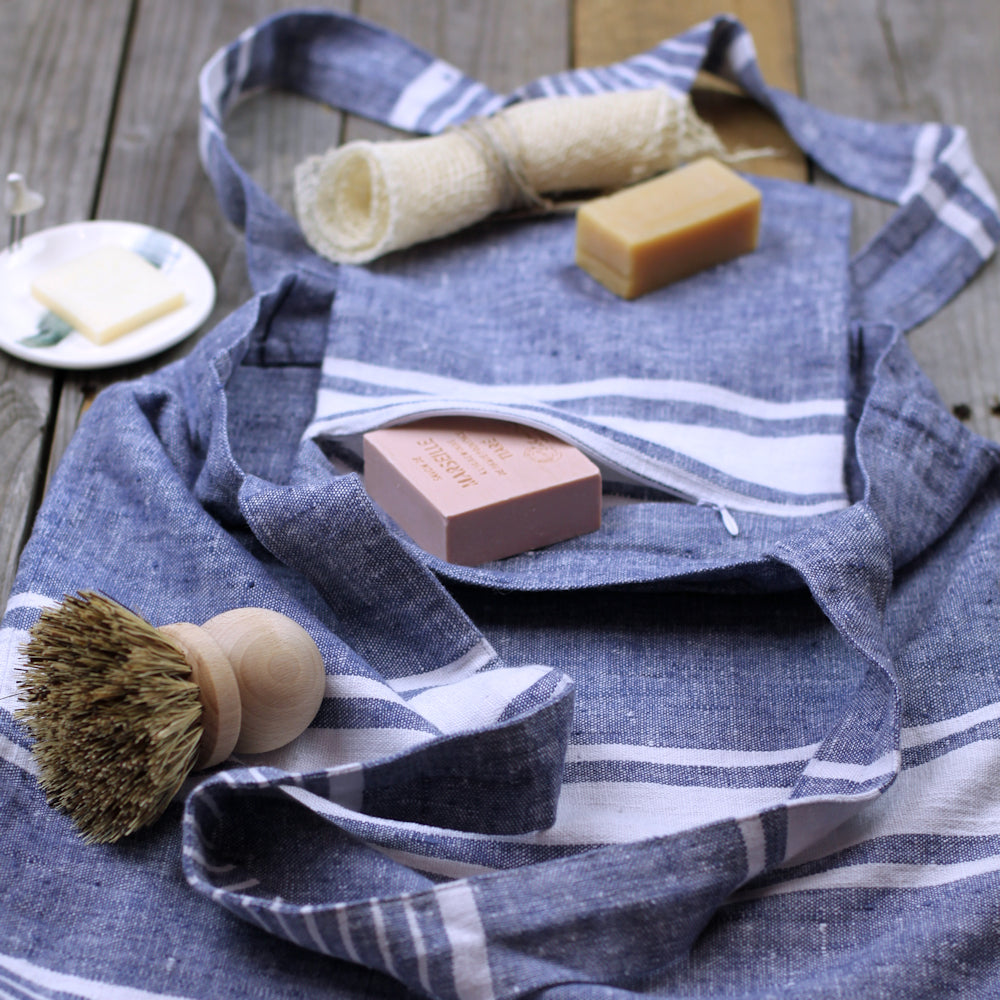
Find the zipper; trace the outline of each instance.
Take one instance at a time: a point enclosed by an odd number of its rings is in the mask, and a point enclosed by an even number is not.
[[[410,405],[400,409],[387,418],[384,412],[370,421],[363,419],[349,427],[342,424],[335,429],[319,430],[317,436],[352,437],[380,427],[386,427],[420,418],[465,416],[508,421],[547,432],[576,447],[606,469],[623,476],[626,481],[660,490],[692,505],[709,507],[716,511],[728,535],[738,537],[740,529],[732,509],[785,517],[827,512],[825,504],[818,510],[798,510],[783,503],[755,499],[744,494],[714,484],[680,468],[650,459],[638,452],[618,446],[608,450],[606,441],[598,431],[581,435],[577,426],[565,427],[560,422],[540,419],[523,411],[505,408],[487,409],[465,400],[453,406],[430,406]]]

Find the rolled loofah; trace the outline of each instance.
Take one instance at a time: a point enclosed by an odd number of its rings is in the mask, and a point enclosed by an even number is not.
[[[571,97],[545,98],[518,103],[488,118],[478,118],[434,137],[376,143],[357,141],[304,160],[295,170],[295,202],[299,221],[309,243],[317,252],[336,262],[365,263],[392,251],[457,231],[501,210],[551,205],[544,196],[561,192],[612,191],[703,155],[728,156],[714,129],[698,117],[687,98],[656,89]]]

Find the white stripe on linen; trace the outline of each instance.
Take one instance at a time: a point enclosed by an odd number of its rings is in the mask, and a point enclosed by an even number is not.
[[[988,259],[993,253],[995,249],[995,244],[992,237],[988,234],[982,222],[954,201],[949,201],[938,213],[940,220],[947,226],[967,239],[972,245],[980,257],[984,260]]]
[[[236,42],[237,52],[237,58],[234,79],[234,87],[232,92],[235,98],[243,93],[248,75],[253,63],[253,44],[257,29],[252,25],[240,33]]]
[[[750,890],[735,893],[727,902],[731,903],[810,890],[869,889],[917,889],[943,885],[979,875],[1000,871],[1000,854],[984,858],[954,863],[913,864],[894,862],[864,863],[844,866]]]
[[[353,763],[376,760],[404,751],[435,738],[435,733],[420,730],[379,728],[338,729],[310,728],[285,747],[263,754],[241,757],[257,765],[274,767],[293,772],[305,772],[337,767]]]
[[[923,125],[918,133],[913,152],[913,161],[910,175],[906,185],[897,197],[899,203],[904,204],[922,188],[933,169],[936,163],[935,151],[942,133],[941,125],[934,123]]]
[[[405,706],[406,702],[383,680],[359,674],[326,675],[324,697],[329,698],[360,698],[372,700],[382,700]]]
[[[412,697],[406,704],[445,734],[455,733],[489,725],[497,721],[513,700],[550,672],[552,668],[535,666],[501,668],[481,673],[446,686],[433,687]]]
[[[608,76],[616,78],[615,90],[623,90],[628,88],[641,89],[651,89],[648,77],[642,76],[630,68],[627,61],[606,67]],[[681,92],[665,81],[659,88],[665,90],[673,96],[681,96]]]
[[[482,639],[456,660],[438,669],[422,673],[387,679],[388,685],[398,693],[432,686],[451,684],[468,678],[496,659],[497,654],[487,640]]]
[[[566,439],[621,472],[633,474],[695,499],[714,500],[739,509],[749,506],[780,515],[804,512],[797,504],[773,504],[741,498],[740,494],[709,496],[704,482],[680,483],[680,470],[667,471],[644,455],[608,439],[604,434],[563,418],[556,411],[528,415],[514,406],[592,396],[596,392],[612,395],[636,394],[635,398],[705,402],[764,419],[799,419],[808,415],[844,414],[844,401],[826,399],[780,403],[754,399],[712,387],[699,387],[686,381],[610,379],[556,386],[542,385],[479,386],[464,381],[349,362],[331,364],[328,374],[392,388],[414,388],[413,395],[368,396],[323,388],[317,396],[317,416],[306,432],[309,437],[348,436],[410,418],[455,413],[477,413],[543,428]],[[828,493],[841,498],[844,439],[840,433],[779,436],[755,435],[724,428],[592,414],[587,419],[686,455],[735,479],[800,496]],[[831,510],[844,506],[844,500],[836,499]]]
[[[1,628],[0,633],[0,702],[11,714],[21,705],[18,697],[18,682],[21,668],[25,661],[21,648],[29,638],[29,631],[12,628]],[[5,699],[12,699],[8,703]]]
[[[625,744],[570,744],[567,749],[566,763],[598,761],[630,761],[664,765],[723,768],[760,767],[808,761],[821,744],[817,742],[808,745],[764,751],[751,751],[731,749],[669,747],[655,747]]]
[[[1000,829],[1000,790],[995,777],[1000,771],[1000,744],[995,740],[984,740],[960,747],[924,763],[903,769],[894,782],[877,800],[821,841],[789,854],[787,864],[797,864],[816,859],[879,837],[903,835],[980,836],[995,835]]]
[[[901,732],[900,745],[903,750],[936,742],[947,737],[955,735],[982,723],[1000,719],[1000,703],[992,703],[961,715],[918,726],[905,728]]]
[[[677,86],[667,79],[651,80],[648,75],[637,72],[632,66],[632,59],[607,67],[608,71],[629,81],[634,89],[651,89],[664,90],[671,96],[682,101],[688,97],[687,91]]]
[[[252,26],[243,31],[231,45],[217,51],[204,67],[199,76],[200,99],[212,112],[216,119],[221,120],[243,92],[246,79],[252,63],[253,41],[257,30]],[[232,63],[229,57],[234,50],[236,54],[235,68],[231,79],[229,74]]]
[[[657,47],[657,52],[676,54],[682,56],[689,56],[702,57],[705,53],[705,46],[703,43],[686,41],[682,38],[673,38],[661,42]]]
[[[234,883],[221,885],[217,888],[225,892],[234,893],[239,893],[247,889],[253,888],[260,884],[260,880],[256,878],[249,878]]]
[[[383,388],[395,388],[422,396],[471,396],[499,402],[555,402],[606,396],[656,401],[700,404],[762,420],[792,420],[822,416],[842,417],[846,412],[846,402],[840,398],[821,398],[787,401],[775,401],[747,395],[707,383],[678,379],[646,379],[618,376],[564,383],[518,383],[489,385],[413,370],[386,367],[328,356],[323,365],[323,375]],[[380,405],[397,401],[392,397],[378,397],[321,389],[317,398],[316,413],[320,416],[367,404]],[[322,405],[329,399],[330,406]]]
[[[941,161],[949,166],[962,181],[964,187],[992,212],[996,213],[998,209],[996,196],[988,181],[973,158],[967,131],[963,128],[956,128],[952,140],[942,152],[940,157]]]
[[[702,425],[640,420],[614,416],[602,416],[597,419],[606,426],[671,449],[734,478],[791,494],[802,495],[821,493],[840,494],[844,492],[843,471],[845,440],[842,434],[808,434],[789,436],[761,437],[730,429]]]
[[[541,91],[543,97],[547,97],[560,96],[550,77],[543,77],[535,80],[533,86]]]
[[[495,871],[492,866],[451,859],[446,857],[420,854],[377,845],[371,845],[385,856],[411,869],[432,875],[438,875],[453,879],[470,877]]]
[[[222,905],[226,892],[233,891],[236,895],[236,901],[245,915],[269,934],[274,934],[273,929],[267,923],[256,907],[256,900],[251,897],[239,895],[238,890],[230,890],[225,887],[213,889],[212,897],[218,904]]]
[[[310,904],[301,906],[300,912],[308,934],[311,940],[321,953],[327,955],[331,955],[332,951],[321,933],[315,917],[317,906]]]
[[[890,775],[899,768],[899,752],[889,752],[867,765],[823,760],[813,758],[805,768],[804,776],[820,779],[849,781],[858,784],[867,782],[873,779]]]
[[[736,76],[743,72],[748,65],[757,60],[757,56],[753,40],[749,32],[743,31],[733,42],[726,51],[724,68]]]
[[[994,242],[985,229],[982,222],[962,207],[953,199],[933,180],[929,179],[921,190],[920,195],[931,208],[941,223],[967,240],[984,260],[990,256],[995,248]]]
[[[629,58],[627,61],[630,66],[637,69],[645,69],[653,78],[664,79],[667,75],[684,78],[693,78],[696,72],[693,67],[673,63],[658,57],[657,54],[645,53]]]
[[[43,989],[69,994],[89,1000],[194,1000],[193,997],[162,993],[99,981],[59,972],[31,963],[21,958],[0,954],[0,966],[23,980]]]
[[[788,789],[779,787],[721,788],[637,782],[572,782],[563,786],[558,803],[556,822],[547,830],[512,839],[548,845],[627,843],[677,832],[720,820],[747,817],[787,800]]]
[[[900,833],[991,834],[1000,828],[1000,796],[995,793],[994,775],[1000,771],[1000,746],[992,740],[961,748],[927,763],[903,770],[887,792],[790,803],[787,864],[818,858],[873,837]],[[723,818],[736,818],[747,835],[761,810],[787,801],[787,788],[718,789],[638,783],[579,783],[564,785],[556,822],[551,829],[507,838],[449,831],[449,836],[469,840],[520,842],[542,845],[569,845],[632,841],[671,833]],[[816,745],[769,751],[694,751],[683,748],[645,748],[613,744],[594,747],[576,745],[569,748],[568,760],[636,759],[683,764],[764,765],[806,758]],[[964,715],[950,724],[938,723],[905,732],[904,741],[911,746],[923,739],[930,742],[996,715],[997,706]],[[478,873],[482,868],[380,848],[386,854],[412,867],[453,877]],[[352,819],[351,811],[298,788],[287,792],[323,814]],[[385,828],[403,832],[429,829],[417,824],[389,823]],[[839,826],[835,837],[816,844],[821,832]],[[755,840],[750,846],[755,851],[762,849]],[[983,810],[983,801],[993,804]]]
[[[268,911],[275,919],[284,937],[296,945],[303,946],[303,942],[300,940],[296,931],[289,923],[285,915],[281,909],[281,901],[277,900],[268,906]]]
[[[418,977],[421,984],[428,996],[432,995],[427,957],[427,949],[416,913],[412,904],[411,897],[409,893],[401,895],[400,900],[406,919],[409,932],[412,940],[417,961]]]
[[[200,867],[207,871],[217,875],[227,873],[235,869],[235,864],[229,863],[218,865],[209,863],[199,848],[193,845],[188,844],[183,847],[183,855],[190,858]]]
[[[210,110],[214,118],[220,121],[226,111],[221,104],[228,78],[226,67],[226,49],[221,49],[205,64],[199,76],[200,101]],[[216,122],[212,122],[212,126],[216,126]]]
[[[704,748],[653,747],[624,744],[569,744],[566,757],[567,762],[625,760],[677,766],[746,767],[775,765],[799,761],[808,762],[821,745],[820,741],[807,745],[764,751],[723,750]],[[1000,719],[1000,703],[992,703],[962,715],[918,726],[902,728],[900,738],[900,748],[905,750],[931,744],[969,730],[980,724]],[[838,764],[834,762],[814,762],[808,773],[821,777],[845,778],[849,780],[868,780],[863,776],[859,779],[853,765]],[[872,777],[894,769],[894,754],[887,754],[870,766]],[[825,769],[822,775],[815,770],[820,765]]]
[[[21,648],[30,638],[29,631],[10,627],[0,628],[0,702],[11,697],[16,700],[2,706],[12,713],[20,706],[17,697],[20,668],[25,661]],[[10,596],[6,605],[4,616],[12,611],[26,608],[43,610],[57,606],[59,602],[46,595],[32,592],[24,592]]]
[[[591,69],[581,68],[566,74],[563,78],[570,93],[587,96],[603,92],[606,88]]]
[[[387,123],[398,128],[408,130],[413,130],[429,106],[449,92],[463,76],[462,72],[453,65],[443,60],[437,59],[432,62],[402,90],[387,117]]]
[[[798,494],[842,492],[841,471],[844,443],[842,433],[775,436],[753,434],[725,428],[686,423],[638,419],[593,412],[584,419],[689,456],[747,482],[756,482]],[[598,459],[622,448],[597,432],[562,418],[557,410],[527,413],[516,408],[518,403],[534,403],[528,400],[496,400],[497,393],[438,399],[426,396],[352,396],[340,393],[324,392],[327,416],[314,421],[307,430],[307,437],[350,437],[370,429],[420,417],[475,414],[553,430],[568,438],[589,442]],[[773,449],[783,452],[783,463],[776,463]]]
[[[37,775],[37,766],[30,752],[0,734],[0,758],[32,775]]]
[[[478,112],[478,115],[483,117],[491,115],[498,111],[505,106],[506,98],[502,95],[495,95],[483,103]]]
[[[47,608],[58,606],[58,601],[46,595],[32,592],[23,592],[18,594],[11,596],[7,603],[5,614],[13,610],[23,608],[35,608],[43,610]]]
[[[346,953],[351,960],[357,964],[361,964],[361,959],[354,943],[349,924],[347,910],[347,906],[338,906],[336,909],[336,920],[339,934]]]
[[[447,126],[466,117],[466,110],[478,99],[490,93],[483,85],[477,83],[471,86],[461,95],[459,100],[442,111],[429,125],[426,130],[432,133],[436,133],[442,130]]]
[[[994,741],[986,741],[959,748],[925,763],[905,768],[880,800],[842,824],[825,816],[820,819],[818,826],[835,830],[834,835],[817,839],[815,814],[797,809],[790,810],[786,865],[817,859],[877,837],[898,834],[988,835],[1000,828],[1000,803],[981,812],[981,803],[989,800],[992,783],[982,775],[992,773],[1000,762],[1000,754]],[[994,703],[953,718],[901,730],[900,744],[903,749],[910,750],[965,732],[980,724],[1000,718],[1000,704]],[[937,787],[942,791],[929,796],[927,789]],[[976,759],[985,755],[987,762],[976,763]],[[972,762],[963,770],[961,760]]]
[[[378,948],[385,970],[395,978],[399,978],[391,952],[390,944],[386,930],[384,918],[378,900],[374,898],[369,900],[369,905]]]
[[[458,881],[438,886],[433,889],[451,950],[455,991],[460,1000],[494,1000],[495,994],[491,976],[486,938],[473,891],[466,881]]]
[[[740,821],[737,825],[743,839],[747,857],[747,879],[751,878],[763,871],[766,865],[766,839],[763,824],[759,816],[752,816]]]

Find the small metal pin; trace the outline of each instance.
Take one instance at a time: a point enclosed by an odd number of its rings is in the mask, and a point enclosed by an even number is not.
[[[8,250],[13,251],[19,247],[24,235],[26,216],[42,207],[45,200],[40,193],[29,189],[22,175],[16,172],[7,174],[3,205],[10,216],[10,225],[8,243]]]

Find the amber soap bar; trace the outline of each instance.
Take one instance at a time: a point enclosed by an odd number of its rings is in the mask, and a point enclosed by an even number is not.
[[[616,193],[588,202],[577,211],[576,263],[607,288],[625,299],[631,299],[753,250],[757,246],[762,198],[758,189],[716,159],[706,157]]]
[[[548,434],[510,422],[470,417],[439,417],[372,431],[363,437],[364,478],[367,494],[425,550],[448,562],[470,566],[524,552],[596,530],[601,524],[601,473],[595,464],[576,448]]]

